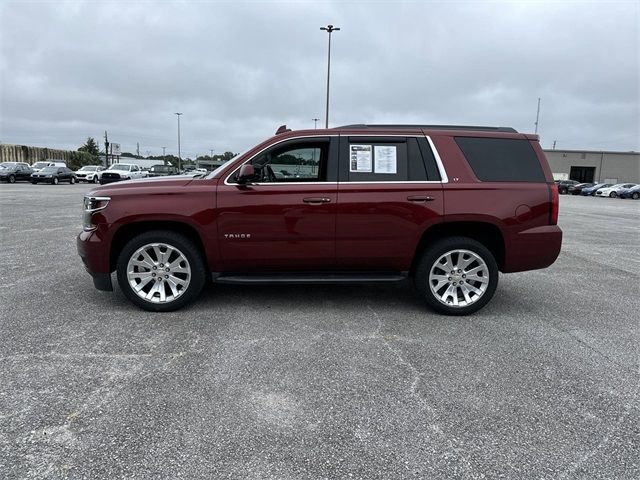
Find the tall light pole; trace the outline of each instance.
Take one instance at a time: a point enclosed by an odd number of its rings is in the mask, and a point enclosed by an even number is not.
[[[163,161],[164,165],[168,164],[166,162],[166,146],[164,146],[162,147],[163,151]]]
[[[181,149],[180,140],[181,142],[180,135],[180,116],[183,114],[180,112],[176,112],[175,115],[177,115],[178,123],[177,121],[178,129],[178,155],[179,161],[178,170],[181,171]]]
[[[339,27],[335,27],[329,24],[327,27],[320,27],[320,30],[327,31],[329,35],[328,42],[328,56],[327,79],[326,106],[325,123],[325,128],[328,128],[329,110],[329,100],[330,78],[330,58],[331,52],[331,33],[334,31],[339,31],[340,29]]]
[[[318,118],[314,118],[312,119],[314,122],[314,129],[317,129],[317,123],[319,120]]]
[[[538,100],[536,117],[535,126],[535,132],[533,133],[537,134],[538,128],[539,119],[540,107],[541,98],[539,96]]]

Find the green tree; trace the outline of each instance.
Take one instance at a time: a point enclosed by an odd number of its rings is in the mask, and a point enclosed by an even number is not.
[[[80,152],[86,152],[92,156],[97,158],[99,154],[99,147],[97,143],[94,138],[88,137],[84,145],[77,149]]]

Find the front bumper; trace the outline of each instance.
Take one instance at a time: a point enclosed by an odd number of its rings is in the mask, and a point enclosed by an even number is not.
[[[82,260],[86,270],[92,277],[96,289],[106,291],[113,291],[109,261],[109,251],[105,246],[104,237],[98,229],[90,232],[84,231],[79,234],[76,241],[77,251]]]

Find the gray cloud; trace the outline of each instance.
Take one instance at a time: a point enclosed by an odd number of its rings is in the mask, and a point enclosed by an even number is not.
[[[119,2],[7,2],[0,4],[1,39],[0,141],[75,149],[90,135],[100,140],[104,130],[126,150],[133,151],[138,140],[141,152],[176,151],[176,111],[182,111],[182,143],[185,156],[208,153],[210,149],[239,151],[272,134],[283,122],[294,128],[313,128],[313,117],[324,119],[327,35],[318,28],[327,22],[341,26],[332,43],[331,125],[351,123],[441,123],[507,125],[526,132],[533,132],[537,97],[543,97],[539,131],[545,148],[557,139],[558,147],[640,151],[640,8],[638,2],[446,2]]]

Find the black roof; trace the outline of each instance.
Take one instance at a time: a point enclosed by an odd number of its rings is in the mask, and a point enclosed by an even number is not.
[[[337,129],[413,129],[415,128],[437,130],[463,130],[476,131],[499,132],[518,133],[514,128],[510,127],[471,126],[453,125],[425,125],[403,124],[353,124],[335,127]]]

